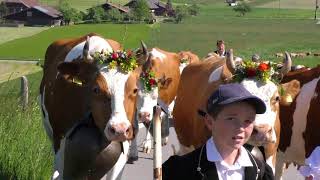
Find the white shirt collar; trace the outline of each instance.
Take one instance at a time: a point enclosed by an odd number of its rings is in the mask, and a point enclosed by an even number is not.
[[[208,161],[215,162],[219,162],[223,164],[226,164],[223,160],[221,156],[216,147],[212,137],[206,142],[206,152]],[[242,167],[254,166],[253,165],[249,157],[247,150],[243,147],[241,147],[240,150],[240,154],[235,162],[236,163],[234,165]]]

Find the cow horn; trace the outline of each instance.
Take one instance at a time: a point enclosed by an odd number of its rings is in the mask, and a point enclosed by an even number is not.
[[[147,47],[145,43],[141,40],[141,44],[142,50],[144,55],[147,55],[148,53]]]
[[[227,52],[226,62],[227,66],[231,73],[234,73],[235,71],[235,64],[233,58],[233,49],[230,49],[228,53]]]
[[[94,59],[90,56],[89,51],[89,47],[90,43],[89,45],[90,39],[90,38],[88,35],[83,49],[83,55],[84,59],[90,60]]]
[[[146,61],[143,65],[142,67],[142,71],[145,72],[152,67],[151,66],[152,55],[150,52],[150,55],[149,53]]]
[[[282,75],[285,75],[286,74],[291,70],[292,62],[290,54],[287,52],[285,52],[285,57],[283,63],[283,65],[280,71]]]

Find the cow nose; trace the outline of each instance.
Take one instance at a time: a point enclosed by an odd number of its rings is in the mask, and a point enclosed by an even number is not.
[[[110,132],[116,136],[124,136],[122,137],[127,138],[130,132],[130,126],[129,126],[125,123],[121,123],[117,124],[114,124],[110,126]]]
[[[270,126],[265,124],[266,125],[258,125],[254,126],[253,133],[261,133],[266,134],[271,131],[271,127]]]
[[[150,113],[148,112],[140,112],[138,115],[139,118],[141,122],[146,122],[151,120],[150,117]]]

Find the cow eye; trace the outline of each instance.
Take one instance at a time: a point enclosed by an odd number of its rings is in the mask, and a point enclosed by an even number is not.
[[[138,92],[138,88],[135,88],[133,91],[134,95],[135,94]]]
[[[93,92],[96,94],[98,94],[100,92],[100,88],[96,86],[96,87],[93,88]]]
[[[275,99],[275,101],[279,102],[280,100],[280,96],[277,96]]]

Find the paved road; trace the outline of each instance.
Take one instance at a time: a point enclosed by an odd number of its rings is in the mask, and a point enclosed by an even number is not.
[[[150,154],[146,154],[141,152],[141,145],[145,136],[145,130],[143,127],[139,132],[138,136],[139,156],[139,160],[133,164],[127,164],[124,171],[122,178],[122,180],[152,180],[153,174],[153,168],[152,153]],[[171,144],[175,144],[177,148],[178,143],[175,132],[173,128],[170,128],[170,134],[169,141],[168,145],[164,146],[162,150],[163,156],[163,162],[168,159],[169,156],[173,154],[172,147],[171,149]],[[290,166],[289,169],[284,172],[284,175],[283,180],[303,180],[302,176],[295,170],[293,166]]]

